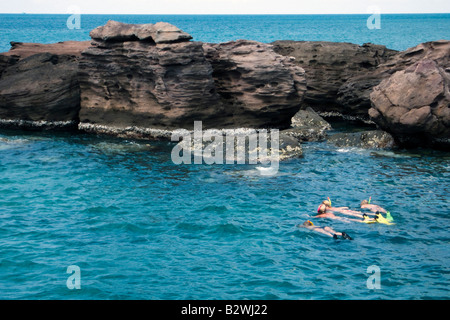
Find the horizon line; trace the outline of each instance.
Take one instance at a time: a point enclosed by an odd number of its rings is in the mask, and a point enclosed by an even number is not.
[[[161,15],[178,15],[182,16],[195,15],[274,15],[272,16],[281,15],[292,15],[290,16],[299,15],[372,15],[373,13],[316,13],[99,13],[86,12],[78,14],[104,15]],[[70,15],[74,13],[65,13],[57,12],[59,13],[39,12],[0,12],[0,14],[37,14],[60,15]],[[450,12],[385,12],[387,13],[380,12],[379,14],[383,15],[390,14],[450,14]]]

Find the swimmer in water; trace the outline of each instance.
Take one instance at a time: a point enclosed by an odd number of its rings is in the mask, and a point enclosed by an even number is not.
[[[363,218],[363,213],[361,212],[352,210],[347,207],[332,207],[331,205],[331,201],[329,200],[324,200],[321,205],[323,205],[326,207],[327,211],[334,212],[336,212],[351,216],[354,216],[359,218]]]
[[[343,217],[339,217],[334,214],[331,210],[329,210],[326,204],[322,203],[323,204],[320,204],[318,208],[316,217],[319,218],[328,218],[342,221],[347,222],[353,221],[360,222],[360,220]],[[362,214],[360,217],[363,218]]]
[[[334,239],[338,239],[338,236],[340,236],[344,239],[353,240],[347,233],[343,232],[337,232],[330,227],[323,227],[315,226],[310,220],[306,221],[301,225],[298,226],[300,227],[304,227],[310,230],[312,230],[316,232],[321,233],[334,238]]]
[[[379,212],[386,213],[387,211],[383,208],[377,205],[371,204],[370,203],[368,200],[362,200],[360,206],[363,209],[368,209],[373,212]]]

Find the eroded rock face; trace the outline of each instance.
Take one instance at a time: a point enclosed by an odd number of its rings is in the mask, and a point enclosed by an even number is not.
[[[209,119],[214,119],[215,112],[219,113],[223,108],[215,91],[211,65],[205,60],[201,43],[195,42],[185,42],[170,44],[154,44],[137,41],[127,41],[115,43],[95,43],[95,46],[86,50],[80,63],[81,104],[80,122],[87,123],[123,127],[129,126],[162,128],[191,127],[194,120],[204,120],[206,124]]]
[[[158,25],[132,25],[110,22],[106,26],[97,28],[90,33],[93,38],[92,47],[84,51],[80,66],[81,105],[80,118],[82,128],[102,126],[172,129],[182,128],[191,129],[195,120],[202,120],[205,128],[269,127],[288,126],[291,118],[299,108],[306,87],[303,69],[293,64],[290,59],[277,54],[268,45],[250,41],[239,41],[216,45],[187,41],[191,38],[175,27],[166,24],[155,34],[154,28]]]
[[[163,43],[170,43],[187,41],[193,38],[192,36],[184,32],[175,26],[165,22],[159,22],[155,24],[128,24],[115,21],[109,20],[105,26],[100,26],[91,31],[90,34],[91,38],[97,41],[112,42],[118,42],[135,41],[135,40],[151,42],[158,44]]]
[[[367,113],[370,106],[369,93],[361,97],[355,92],[356,85],[343,87],[350,78],[361,76],[365,81],[369,76],[370,80],[363,84],[363,88],[371,88],[382,80],[371,79],[370,74],[380,65],[398,52],[381,45],[365,44],[361,46],[349,43],[338,43],[319,41],[277,41],[273,43],[275,51],[286,56],[295,56],[295,62],[305,70],[307,81],[307,90],[304,101],[322,116],[344,116],[344,118],[351,118],[364,120],[368,119]]]
[[[67,126],[76,127],[80,102],[80,95],[77,78],[78,63],[68,56],[56,55],[49,53],[40,53],[28,57],[5,69],[0,80],[0,120],[18,120],[25,121],[18,126],[27,127],[33,127],[32,122],[61,122],[61,126]]]
[[[59,129],[76,128],[78,123],[78,114],[80,107],[80,93],[78,81],[78,60],[81,55],[81,51],[88,47],[89,42],[80,42],[71,41],[52,44],[41,44],[12,42],[11,50],[0,55],[0,126],[17,127],[28,129]]]
[[[232,110],[231,117],[243,127],[267,126],[276,127],[289,127],[291,117],[299,110],[306,88],[305,73],[303,69],[295,65],[291,59],[275,53],[270,45],[253,41],[240,40],[219,44],[203,44],[207,60],[211,63],[213,70],[213,76],[217,92],[222,102],[228,109]]]
[[[448,62],[429,59],[422,59],[403,70],[395,73],[375,87],[371,95],[372,107],[369,112],[373,120],[382,128],[392,133],[405,146],[432,145],[444,148],[450,148],[450,70],[448,66]]]
[[[350,78],[339,88],[337,101],[345,108],[350,110],[356,108],[362,110],[368,110],[371,106],[370,95],[374,87],[378,85],[385,79],[386,79],[396,72],[403,70],[423,59],[430,59],[435,61],[439,65],[443,65],[448,64],[450,42],[445,39],[440,41],[434,41],[420,44],[415,47],[406,50],[392,55],[375,69],[365,74],[357,74]]]

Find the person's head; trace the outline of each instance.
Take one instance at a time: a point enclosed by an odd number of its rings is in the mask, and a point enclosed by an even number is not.
[[[303,225],[305,227],[310,227],[315,225],[310,221],[308,220],[304,222]]]
[[[363,206],[363,205],[367,205],[368,204],[368,200],[362,200],[360,205]]]
[[[327,207],[331,207],[331,204],[329,200],[325,200],[321,203]]]
[[[320,204],[318,208],[318,214],[322,214],[326,212],[326,205],[324,204]]]

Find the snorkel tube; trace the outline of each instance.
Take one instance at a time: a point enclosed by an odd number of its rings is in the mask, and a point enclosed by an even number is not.
[[[368,202],[369,205],[371,202],[371,197],[370,195]]]
[[[332,207],[332,203],[329,196],[328,198],[327,196],[328,202],[329,200],[330,207]]]

